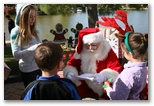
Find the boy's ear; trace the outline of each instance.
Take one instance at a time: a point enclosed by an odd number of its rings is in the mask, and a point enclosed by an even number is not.
[[[60,61],[57,65],[57,68],[60,69]]]
[[[64,66],[64,65],[63,61],[60,61],[57,65],[57,67],[60,71]]]

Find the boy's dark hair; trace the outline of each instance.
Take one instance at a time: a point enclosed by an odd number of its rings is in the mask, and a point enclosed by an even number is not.
[[[34,56],[36,63],[41,70],[52,70],[62,59],[63,51],[61,47],[60,46],[60,45],[54,43],[48,42],[44,43],[43,43],[37,47],[34,53]]]

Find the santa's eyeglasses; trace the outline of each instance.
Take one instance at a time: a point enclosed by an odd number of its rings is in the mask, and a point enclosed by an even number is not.
[[[91,49],[96,50],[98,47],[100,43],[93,43],[91,44],[84,44],[87,49]]]

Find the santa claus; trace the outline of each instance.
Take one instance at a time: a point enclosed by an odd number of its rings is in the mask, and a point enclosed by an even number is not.
[[[101,31],[97,28],[86,28],[82,30],[81,30],[78,37],[78,43],[76,47],[76,50],[74,54],[71,59],[67,62],[67,66],[65,67],[63,71],[64,73],[64,77],[70,79],[77,85],[79,94],[82,98],[91,97],[96,99],[101,98],[106,98],[105,93],[103,93],[102,86],[104,81],[105,81],[109,78],[113,78],[113,82],[114,82],[118,75],[122,70],[122,66],[116,55],[112,49],[111,48],[109,43],[105,40],[103,36],[103,32]],[[77,77],[77,76],[84,75],[82,74],[87,74],[88,76],[93,77],[93,80],[82,80]]]

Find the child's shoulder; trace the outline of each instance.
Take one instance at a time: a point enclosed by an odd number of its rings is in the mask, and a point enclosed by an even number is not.
[[[40,86],[49,85],[61,87],[65,87],[64,88],[67,86],[71,86],[70,85],[74,86],[75,90],[77,88],[75,84],[69,79],[65,78],[56,78],[58,79],[50,80],[43,80],[39,81],[41,80],[37,81],[39,84],[39,86],[42,85]]]
[[[58,80],[66,82],[71,84],[76,87],[76,86],[70,79],[64,78],[59,78]]]
[[[49,99],[49,98],[52,99],[50,98],[55,99],[63,99],[61,100],[67,99],[71,99],[71,93],[69,87],[70,85],[74,85],[74,84],[71,80],[64,78],[56,78],[58,79],[48,80],[39,80],[33,81],[30,85],[25,93],[25,94],[22,95],[22,98],[24,98],[28,91],[31,90],[33,91],[32,95],[32,99],[40,98],[41,99]],[[45,95],[42,94],[47,94],[46,93],[52,94],[47,98],[43,96]],[[38,94],[41,94],[43,95],[40,95],[38,98]]]

